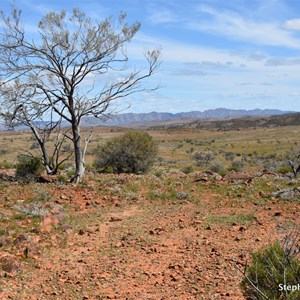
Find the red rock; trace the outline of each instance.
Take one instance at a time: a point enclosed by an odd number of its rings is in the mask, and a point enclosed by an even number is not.
[[[17,259],[14,255],[8,254],[0,254],[0,269],[10,274],[13,274],[17,273],[20,269],[20,265]]]

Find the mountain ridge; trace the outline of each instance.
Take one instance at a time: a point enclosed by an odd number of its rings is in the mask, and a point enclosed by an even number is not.
[[[116,115],[112,117],[105,121],[98,119],[94,117],[88,117],[84,118],[82,122],[82,126],[128,126],[132,124],[137,124],[141,123],[166,121],[174,119],[184,119],[185,121],[199,119],[205,120],[210,119],[223,119],[243,117],[247,116],[252,117],[252,116],[257,117],[264,116],[281,115],[285,114],[296,113],[295,111],[284,111],[277,109],[258,109],[258,108],[250,110],[240,109],[235,109],[218,108],[202,111],[204,112],[198,111],[183,112],[175,113],[163,112],[137,113],[125,113]]]

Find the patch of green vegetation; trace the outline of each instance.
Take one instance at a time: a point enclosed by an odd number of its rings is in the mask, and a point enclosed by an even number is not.
[[[12,169],[16,167],[17,166],[13,163],[5,160],[3,161],[1,161],[0,164],[0,168],[7,169]]]
[[[95,152],[95,165],[97,169],[107,173],[129,173],[140,174],[148,172],[155,162],[158,152],[158,147],[156,143],[148,133],[144,131],[131,130],[119,136],[112,138],[105,143],[98,146]]]
[[[153,200],[170,200],[170,196],[169,193],[165,192],[166,191],[156,190],[152,190],[148,192],[147,197],[148,199]],[[175,198],[175,193],[174,196],[171,198]]]
[[[62,184],[66,184],[70,179],[70,178],[63,174],[59,174],[58,176],[57,174],[57,178],[58,182]]]
[[[3,191],[9,187],[11,185],[8,183],[4,182],[0,184],[0,191]]]
[[[161,186],[165,188],[156,188],[148,190],[147,197],[148,199],[153,200],[171,201],[174,200],[181,200],[190,199],[190,194],[188,191],[182,190],[177,190],[176,187],[176,181],[175,183],[167,185],[167,186],[163,184]],[[183,184],[181,181],[182,186],[183,188]]]
[[[25,220],[27,218],[27,214],[25,213],[18,213],[14,215],[13,215],[11,219],[14,220]]]
[[[131,200],[138,200],[139,198],[139,194],[135,192],[129,191],[125,193],[124,194],[125,198]]]
[[[300,298],[300,292],[297,288],[294,290],[285,290],[282,288],[284,284],[297,287],[300,280],[300,264],[295,255],[298,252],[294,252],[293,245],[293,240],[289,244],[281,245],[277,240],[274,244],[256,252],[252,253],[251,257],[252,259],[252,265],[246,269],[245,277],[241,283],[241,287],[245,297],[251,299],[296,300]]]
[[[31,181],[35,181],[41,174],[43,170],[41,159],[37,157],[33,157],[24,155],[20,155],[17,157],[18,161],[18,162],[16,166],[16,177],[25,179],[25,180],[29,182]]]
[[[66,174],[66,175],[69,179],[73,177],[74,175],[75,177],[76,171],[73,169],[69,170],[68,170]]]
[[[139,191],[139,183],[137,182],[130,182],[130,183],[123,185],[122,188],[123,192],[127,192],[138,193]]]
[[[36,187],[34,190],[34,195],[32,199],[33,201],[40,202],[46,202],[51,200],[53,196],[48,190],[42,187]]]
[[[255,219],[254,214],[232,214],[230,215],[212,215],[208,217],[207,222],[210,224],[230,225],[235,224],[247,224],[252,223]]]
[[[181,170],[181,172],[186,173],[184,174],[189,174],[193,172],[194,168],[192,165],[186,165],[188,166],[184,166]]]
[[[277,171],[278,172],[283,175],[285,175],[289,173],[291,173],[292,170],[290,166],[284,165],[283,165],[279,167]]]

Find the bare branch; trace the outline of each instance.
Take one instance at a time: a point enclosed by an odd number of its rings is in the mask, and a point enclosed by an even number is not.
[[[235,266],[235,267],[244,277],[253,288],[264,298],[262,299],[268,300],[272,300],[266,296],[247,275],[246,273],[247,263],[244,269],[241,269],[237,264],[235,260],[233,258],[233,262]]]

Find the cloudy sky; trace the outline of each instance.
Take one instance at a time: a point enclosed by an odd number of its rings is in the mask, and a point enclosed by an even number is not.
[[[128,22],[141,21],[142,27],[129,47],[128,52],[133,60],[140,64],[143,52],[147,49],[162,47],[162,63],[159,72],[151,79],[162,87],[154,93],[136,95],[126,100],[131,106],[128,111],[137,112],[147,112],[154,111],[175,112],[212,109],[220,107],[238,109],[273,108],[300,111],[300,0],[147,0],[58,0],[47,1],[41,0],[15,0],[16,6],[22,9],[24,23],[28,31],[34,31],[37,23],[42,16],[50,10],[70,9],[76,6],[93,18],[100,20],[108,16],[118,16],[120,11],[126,11]],[[11,1],[1,0],[1,9],[8,13]]]

